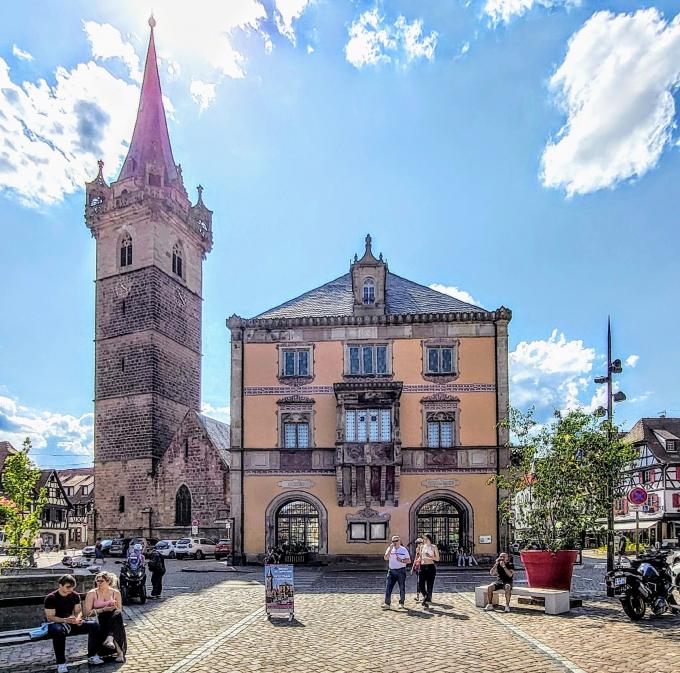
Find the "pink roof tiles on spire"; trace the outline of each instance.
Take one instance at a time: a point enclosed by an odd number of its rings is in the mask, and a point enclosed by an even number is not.
[[[137,176],[145,177],[147,164],[153,161],[164,168],[164,182],[166,186],[177,182],[179,177],[173,157],[162,98],[154,37],[155,18],[148,19],[151,29],[138,111],[130,147],[119,176],[119,180]]]

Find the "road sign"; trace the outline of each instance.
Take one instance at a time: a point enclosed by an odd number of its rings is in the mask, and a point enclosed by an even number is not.
[[[637,486],[630,490],[627,496],[629,502],[635,505],[643,505],[647,502],[648,496],[647,491],[643,487]]]
[[[199,524],[199,520],[197,519],[193,519],[191,522],[192,527],[194,526],[198,526]]]

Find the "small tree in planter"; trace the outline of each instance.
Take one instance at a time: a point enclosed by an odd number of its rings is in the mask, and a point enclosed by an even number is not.
[[[40,475],[40,469],[35,466],[28,455],[31,448],[31,439],[26,438],[21,451],[7,457],[2,473],[2,485],[6,497],[0,497],[0,513],[5,518],[4,529],[7,545],[16,549],[16,554],[22,562],[28,558],[35,537],[40,527],[42,511],[47,499],[47,490],[43,488],[36,494],[36,488]]]
[[[559,588],[570,588],[571,570],[577,554],[573,551],[585,531],[602,528],[601,521],[607,519],[613,496],[609,486],[619,484],[622,471],[635,457],[634,450],[622,442],[614,427],[610,427],[595,416],[578,409],[556,414],[550,423],[540,426],[534,420],[532,411],[525,413],[511,409],[508,424],[513,439],[509,447],[509,468],[492,479],[505,494],[500,506],[504,519],[515,518],[522,526],[526,537],[539,552],[522,552],[522,559],[526,567],[530,586],[545,586],[550,580],[547,574],[532,578],[532,561],[539,560],[544,567],[548,559],[555,567]]]

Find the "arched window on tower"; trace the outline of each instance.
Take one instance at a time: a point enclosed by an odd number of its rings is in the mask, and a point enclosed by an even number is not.
[[[132,241],[131,237],[129,233],[125,233],[121,240],[120,247],[120,266],[123,267],[130,266],[132,263]]]
[[[375,284],[373,278],[368,278],[364,280],[363,289],[363,303],[367,305],[374,304],[375,302]]]
[[[180,277],[184,277],[183,270],[183,257],[182,248],[180,244],[177,242],[173,248],[172,259],[172,269],[173,273]]]
[[[189,526],[191,523],[191,495],[187,486],[184,483],[178,490],[176,495],[175,510],[175,525],[180,526]]]

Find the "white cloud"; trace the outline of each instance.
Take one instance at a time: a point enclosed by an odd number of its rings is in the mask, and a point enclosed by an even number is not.
[[[451,296],[473,305],[480,306],[480,303],[469,293],[454,286],[447,286],[438,283],[434,283],[429,285],[430,288],[434,290]]]
[[[435,30],[424,36],[422,21],[417,19],[409,23],[404,16],[399,16],[393,24],[385,23],[385,18],[379,14],[378,8],[363,12],[349,27],[349,40],[345,46],[345,53],[347,61],[356,68],[395,61],[409,63],[418,58],[433,60],[439,34]]]
[[[313,46],[311,45],[307,45],[306,49],[308,54],[312,54],[315,50]]]
[[[201,413],[205,414],[214,419],[222,421],[226,423],[230,423],[230,406],[213,406],[209,403],[203,402],[201,408]]]
[[[655,7],[629,14],[596,13],[570,38],[565,58],[550,80],[550,84],[567,116],[566,122],[554,141],[547,143],[542,160],[542,182],[547,187],[564,189],[569,196],[587,193],[614,186],[621,181],[641,176],[656,166],[663,151],[671,143],[675,113],[673,93],[680,82],[680,14],[668,23]]]
[[[17,58],[21,60],[28,61],[33,61],[34,59],[32,54],[19,48],[16,44],[13,44],[12,50],[12,54]]]
[[[192,80],[190,87],[190,93],[193,100],[199,105],[199,109],[201,112],[208,108],[210,104],[214,99],[216,94],[215,88],[215,84],[205,82],[198,80]]]
[[[312,0],[275,0],[275,8],[274,15],[276,26],[280,33],[286,37],[295,45],[296,43],[296,36],[293,26],[293,22],[299,19],[309,5],[311,4]]]
[[[520,342],[509,355],[511,394],[511,403],[518,408],[534,405],[539,409],[549,410],[556,409],[569,409],[585,404],[580,401],[580,396],[589,389],[590,382],[588,376],[592,370],[596,353],[595,349],[586,347],[582,340],[567,340],[564,334],[555,329],[547,340],[536,340],[529,342]]]
[[[15,194],[24,205],[35,206],[60,201],[65,195],[82,188],[85,181],[95,176],[97,159],[104,158],[108,174],[115,172],[126,151],[126,142],[130,137],[139,97],[138,87],[115,77],[94,62],[82,63],[69,70],[62,67],[56,68],[54,85],[49,85],[42,79],[36,83],[26,82],[20,85],[11,80],[9,65],[0,57],[0,116],[3,120],[0,130],[0,191],[7,190]]]
[[[562,6],[568,8],[580,6],[583,0],[487,0],[484,9],[484,13],[491,18],[491,22],[495,25],[501,23],[507,23],[514,17],[522,16],[536,6],[540,6],[546,8],[552,8]]]
[[[91,46],[92,56],[96,59],[119,59],[127,66],[131,78],[141,84],[142,78],[142,72],[140,68],[140,60],[132,44],[124,40],[119,30],[110,24],[102,24],[92,21],[83,21],[83,27]]]
[[[625,362],[626,366],[633,368],[635,368],[639,360],[640,356],[635,354],[632,354],[626,358]]]
[[[30,437],[35,453],[33,458],[40,459],[41,464],[56,463],[50,452],[40,452],[43,448],[56,449],[56,453],[73,454],[77,456],[93,457],[93,413],[87,413],[79,416],[32,409],[22,405],[9,396],[0,396],[0,439],[10,442],[16,448],[20,448],[25,438]]]

